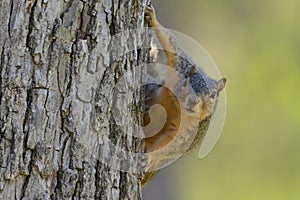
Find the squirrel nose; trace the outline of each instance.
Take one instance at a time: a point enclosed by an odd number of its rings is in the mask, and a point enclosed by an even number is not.
[[[188,103],[189,107],[194,107],[195,105],[199,103],[199,99],[195,96],[190,96],[188,99]]]

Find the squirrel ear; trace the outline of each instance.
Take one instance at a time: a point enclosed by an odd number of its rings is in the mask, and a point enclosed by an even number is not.
[[[189,73],[189,77],[197,73],[196,67],[197,66],[193,65],[190,70]]]
[[[224,89],[225,85],[226,85],[227,79],[225,78],[223,78],[218,81],[217,82],[217,90],[218,92]]]

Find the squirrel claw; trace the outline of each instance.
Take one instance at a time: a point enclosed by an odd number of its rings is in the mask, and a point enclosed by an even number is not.
[[[154,27],[156,23],[156,21],[155,12],[153,8],[149,6],[146,6],[145,13],[145,19],[147,23],[148,21],[148,24],[150,27]]]
[[[147,153],[144,153],[141,158],[140,166],[142,170],[143,173],[146,173],[149,169],[149,162],[148,158]]]
[[[151,6],[147,5],[145,11],[149,13],[153,13],[154,11],[154,10]]]

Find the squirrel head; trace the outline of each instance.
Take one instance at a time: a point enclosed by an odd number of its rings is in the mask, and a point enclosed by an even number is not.
[[[183,108],[184,106],[185,111],[191,114],[200,114],[200,120],[202,120],[209,116],[211,116],[215,110],[217,103],[219,94],[224,88],[226,84],[226,78],[222,78],[217,81],[211,78],[202,71],[193,73],[187,78],[179,82],[176,87],[176,94],[181,100]]]

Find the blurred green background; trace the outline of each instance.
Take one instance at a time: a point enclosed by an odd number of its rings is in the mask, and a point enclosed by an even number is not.
[[[161,188],[175,200],[241,200],[260,200],[270,199],[275,200],[296,199],[300,198],[300,76],[300,0],[254,0],[250,1],[236,0],[211,1],[207,0],[166,0],[162,1],[153,0],[159,20],[166,27],[184,33],[199,42],[210,54],[224,76],[228,78],[228,83],[226,87],[227,99],[227,115],[225,125],[220,139],[210,155],[203,160],[198,160],[198,150],[180,160],[170,167],[164,170],[168,176],[165,181],[156,180],[154,184],[164,184]]]

